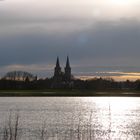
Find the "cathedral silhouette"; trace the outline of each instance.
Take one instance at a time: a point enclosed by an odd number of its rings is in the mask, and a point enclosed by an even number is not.
[[[64,69],[64,72],[62,71],[59,60],[59,57],[57,57],[56,65],[54,69],[54,74],[53,79],[52,88],[57,88],[66,87],[70,87],[72,84],[72,79],[71,70],[69,58],[67,55],[66,65]]]

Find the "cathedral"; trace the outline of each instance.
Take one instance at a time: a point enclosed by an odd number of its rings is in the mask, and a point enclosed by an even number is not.
[[[57,57],[56,65],[54,69],[54,73],[53,80],[52,88],[59,88],[64,87],[62,88],[70,86],[71,84],[72,79],[71,70],[69,59],[69,58],[67,55],[66,65],[64,69],[64,72],[62,71],[59,60],[59,57]]]

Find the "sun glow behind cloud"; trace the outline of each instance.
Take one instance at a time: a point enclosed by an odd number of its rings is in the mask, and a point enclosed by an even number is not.
[[[31,1],[25,0],[8,0],[1,4],[2,5],[1,9],[6,10],[7,14],[13,14],[13,16],[17,16],[25,18],[29,17],[31,18],[36,17],[57,18],[55,17],[60,18],[73,18],[71,17],[80,18],[99,18],[109,20],[107,19],[113,18],[131,16],[135,16],[139,9],[140,3],[138,0],[104,0],[106,1],[100,0],[94,0],[96,1],[90,0],[76,0],[78,1],[70,0],[41,0],[43,1],[35,0],[29,0]]]
[[[84,30],[88,28],[94,28],[94,24],[95,26],[98,21],[111,21],[130,18],[134,18],[139,19],[140,15],[138,11],[139,11],[140,2],[137,0],[104,0],[106,1],[98,0],[94,0],[96,1],[90,0],[76,0],[78,1],[70,0],[41,0],[43,1],[35,0],[7,0],[1,3],[0,16],[1,22],[0,31],[1,29],[4,35],[4,30],[8,35],[7,30],[8,28],[9,32],[10,33],[17,32],[17,30],[12,31],[13,29],[13,25],[15,25],[18,29],[20,26],[20,32],[26,31],[26,29],[21,30],[26,27],[29,32],[31,28],[39,28],[44,30],[48,28],[47,32],[51,33],[54,32],[66,33],[70,32],[71,34],[72,29],[76,30],[78,27],[78,30]]]
[[[110,0],[111,3],[117,5],[128,5],[132,3],[133,3],[134,0],[133,1],[131,0]]]
[[[135,81],[140,79],[140,72],[97,72],[93,73],[85,75],[85,73],[82,74],[84,75],[80,74],[75,77],[79,79],[86,80],[93,79],[102,77],[104,79],[110,79],[108,80],[113,79],[116,81],[124,81],[128,80]]]

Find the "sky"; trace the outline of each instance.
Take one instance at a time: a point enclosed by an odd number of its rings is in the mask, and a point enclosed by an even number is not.
[[[101,73],[102,74],[113,72],[113,76],[122,75],[122,73],[128,74],[133,73],[132,76],[137,73],[136,77],[140,76],[140,54],[139,56],[140,48],[140,0],[40,0],[0,0],[0,75],[3,76],[6,72],[16,70],[25,70],[37,74],[41,77],[45,77],[53,75],[53,69],[56,62],[56,57],[59,56],[62,68],[63,66],[64,68],[67,55],[69,55],[73,73],[76,75],[89,76]]]

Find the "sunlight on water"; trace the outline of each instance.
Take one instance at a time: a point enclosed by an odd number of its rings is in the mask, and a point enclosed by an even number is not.
[[[0,133],[4,132],[2,131],[4,126],[8,123],[8,119],[9,111],[11,111],[12,115],[12,119],[14,119],[14,115],[17,109],[20,117],[20,130],[22,130],[20,136],[20,140],[30,139],[34,139],[41,140],[40,136],[41,136],[42,128],[45,128],[45,132],[44,137],[47,137],[48,139],[65,140],[115,140],[140,140],[140,98],[118,97],[61,97],[63,98],[55,97],[51,98],[47,97],[34,97],[26,98],[28,97],[18,98],[16,97],[12,98],[0,98]],[[2,133],[0,136],[2,138]]]
[[[94,112],[92,120],[93,126],[96,122],[97,126],[96,130],[97,129],[99,129],[98,125],[99,126],[101,125],[102,132],[99,133],[104,133],[104,135],[103,137],[107,139],[138,139],[140,135],[140,130],[139,132],[140,126],[140,104],[140,100],[139,98],[113,97],[104,97],[94,98],[86,97],[88,98],[83,98],[82,100],[92,104],[92,103],[96,103],[96,105],[92,106],[92,109],[90,107],[90,110],[94,110],[94,109],[98,111],[96,112]],[[97,137],[100,138],[102,137]]]
[[[136,107],[136,103],[138,101],[140,100],[136,98],[135,99],[136,102],[134,102],[133,103],[134,99],[134,98],[117,97],[106,97],[92,98],[92,97],[90,98],[86,97],[88,98],[84,98],[82,99],[90,102],[96,102],[96,105],[103,107],[109,106],[110,105],[113,110],[116,111],[122,110],[122,111],[126,109],[136,108],[134,107]]]

